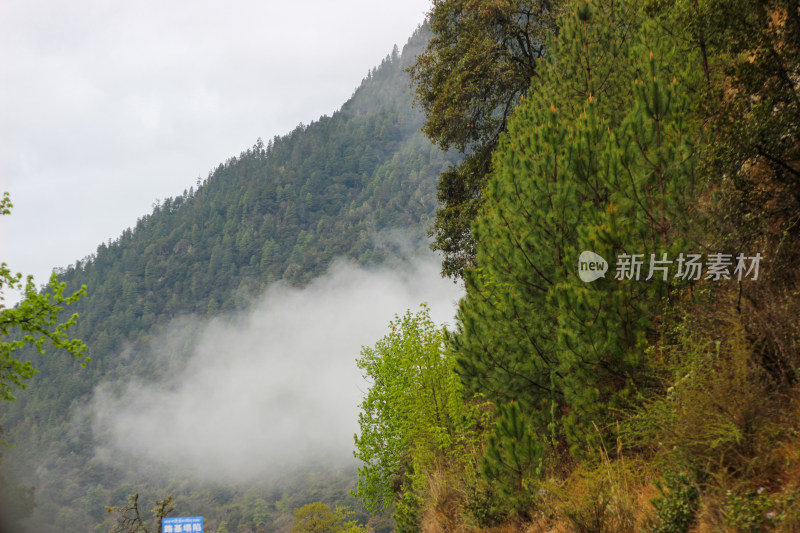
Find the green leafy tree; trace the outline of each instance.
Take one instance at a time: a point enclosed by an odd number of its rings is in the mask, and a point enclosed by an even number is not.
[[[67,351],[76,359],[82,360],[82,367],[90,360],[85,356],[86,346],[81,340],[69,338],[66,331],[75,325],[78,317],[76,313],[63,322],[59,322],[64,306],[74,304],[80,296],[86,294],[85,286],[67,297],[64,293],[66,285],[58,282],[58,277],[54,272],[50,279],[49,292],[38,292],[32,276],[28,276],[24,282],[22,273],[13,273],[4,261],[0,266],[0,401],[14,401],[13,389],[17,387],[24,389],[27,385],[26,381],[32,378],[37,371],[29,361],[21,361],[15,357],[15,353],[27,345],[33,345],[41,353],[45,353],[45,342],[49,340],[54,348]],[[7,290],[23,290],[24,297],[17,307],[7,308],[2,304]],[[8,215],[13,206],[7,192],[0,201],[0,215]]]
[[[428,16],[433,36],[410,70],[416,86],[417,102],[425,111],[426,121],[423,129],[428,137],[445,149],[454,148],[467,155],[464,160],[441,174],[438,187],[440,207],[431,233],[435,236],[434,249],[444,252],[443,274],[460,277],[464,268],[473,264],[475,251],[470,226],[481,204],[481,192],[490,168],[492,154],[512,112],[538,73],[538,60],[544,56],[546,39],[555,31],[556,15],[561,2],[554,0],[435,0]]]
[[[366,533],[366,527],[351,519],[353,511],[345,507],[337,507],[333,509],[321,502],[313,502],[295,510],[291,532],[296,533]]]
[[[359,479],[356,494],[370,511],[389,507],[400,492],[415,491],[418,480],[414,476],[457,459],[459,446],[464,436],[464,421],[469,413],[462,399],[458,377],[454,371],[454,358],[444,348],[444,331],[432,322],[426,305],[417,314],[409,312],[390,323],[391,332],[371,347],[363,347],[357,363],[370,383],[370,389],[362,403],[359,416],[360,434],[355,436],[355,457],[364,463],[359,469]]]

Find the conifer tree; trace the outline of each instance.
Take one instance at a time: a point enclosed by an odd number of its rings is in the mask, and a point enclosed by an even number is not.
[[[517,403],[511,402],[499,406],[495,426],[495,431],[489,438],[485,455],[482,459],[482,470],[486,479],[493,484],[499,494],[506,502],[511,501],[513,511],[522,512],[530,505],[532,481],[540,476],[543,470],[544,444],[529,426],[527,419]]]
[[[574,454],[595,445],[615,412],[636,396],[645,376],[644,346],[658,312],[661,298],[670,294],[672,277],[663,278],[659,270],[647,281],[649,259],[675,256],[680,247],[687,200],[697,192],[694,175],[696,127],[690,119],[685,96],[697,82],[696,70],[675,68],[676,41],[643,18],[637,2],[581,2],[561,19],[559,37],[553,40],[539,86],[518,108],[494,158],[494,171],[486,190],[487,202],[473,227],[477,242],[477,266],[466,274],[467,293],[459,311],[460,329],[451,339],[468,392],[485,394],[498,403],[516,400],[535,428],[556,445],[566,444]],[[583,250],[595,251],[612,265],[604,278],[587,284],[578,277],[578,258]],[[639,279],[615,279],[614,259],[621,254],[640,254],[643,262]],[[683,57],[681,65],[694,59]]]

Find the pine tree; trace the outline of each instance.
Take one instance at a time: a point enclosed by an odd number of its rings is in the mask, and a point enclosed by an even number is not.
[[[486,189],[487,203],[473,227],[477,242],[477,267],[466,272],[467,293],[459,311],[460,329],[451,339],[468,392],[485,394],[500,404],[515,400],[540,434],[550,434],[553,445],[567,444],[575,455],[596,445],[617,410],[626,406],[645,382],[644,348],[663,297],[670,295],[671,281],[656,277],[645,283],[646,265],[639,280],[616,280],[613,268],[602,278],[589,284],[577,277],[580,252],[591,249],[612,263],[619,254],[642,254],[642,258],[670,256],[684,243],[674,237],[683,230],[687,200],[697,193],[694,176],[696,127],[689,118],[685,95],[697,82],[692,70],[670,70],[678,49],[674,39],[643,18],[636,2],[580,2],[561,22],[538,87],[518,108],[494,158],[495,169]],[[683,56],[681,64],[692,62]]]
[[[532,482],[542,475],[545,446],[530,426],[518,403],[511,403],[499,406],[496,420],[494,433],[490,436],[485,455],[482,459],[482,470],[485,478],[491,482],[504,501],[511,502],[511,509],[518,513],[524,512],[530,505],[532,498]]]

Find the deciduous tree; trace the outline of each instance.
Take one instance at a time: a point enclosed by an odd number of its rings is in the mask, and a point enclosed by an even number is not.
[[[454,459],[464,434],[468,411],[462,398],[459,379],[455,373],[453,356],[444,349],[444,330],[432,323],[427,306],[415,314],[408,312],[390,323],[391,331],[373,347],[364,347],[357,363],[370,383],[370,388],[362,403],[359,416],[360,434],[355,436],[355,456],[363,463],[359,470],[359,481],[355,493],[371,511],[391,506],[400,492],[413,489],[415,474],[441,466],[450,459]]]
[[[435,237],[434,248],[444,252],[443,274],[457,276],[474,261],[474,241],[469,227],[481,202],[481,191],[490,168],[491,155],[512,111],[531,85],[531,79],[538,76],[538,61],[545,53],[545,40],[554,32],[559,0],[435,0],[429,18],[433,35],[425,51],[418,56],[410,71],[416,84],[417,102],[427,115],[424,132],[444,149],[454,148],[466,154],[462,163],[447,170],[439,177],[438,194],[441,205],[432,232]]]
[[[26,388],[26,381],[35,376],[36,370],[29,361],[21,361],[15,357],[15,353],[26,345],[33,345],[41,353],[45,353],[45,342],[49,341],[54,348],[64,350],[71,354],[76,359],[81,360],[84,367],[90,358],[83,356],[87,346],[80,340],[69,338],[66,331],[75,325],[78,317],[75,313],[65,321],[60,322],[60,315],[65,306],[75,303],[81,295],[86,294],[85,287],[68,296],[64,294],[65,284],[59,282],[55,272],[51,277],[48,291],[38,292],[32,276],[28,276],[24,281],[22,273],[13,273],[4,261],[0,266],[0,400],[10,401],[15,399],[12,391],[15,387]],[[2,304],[7,290],[22,290],[24,297],[17,307],[7,308]],[[4,193],[3,198],[0,202],[0,215],[8,215],[12,206],[8,193]]]
[[[366,527],[349,518],[355,513],[345,507],[337,507],[333,509],[321,502],[313,502],[295,510],[292,528],[292,533],[366,533]]]

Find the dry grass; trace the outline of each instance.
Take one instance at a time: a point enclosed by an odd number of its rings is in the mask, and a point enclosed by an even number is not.
[[[436,469],[428,475],[428,496],[426,500],[426,509],[422,512],[421,523],[422,533],[448,533],[468,530],[463,518],[463,495],[458,481],[453,475]]]

